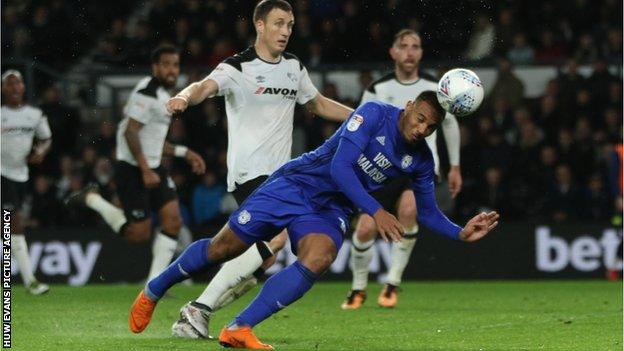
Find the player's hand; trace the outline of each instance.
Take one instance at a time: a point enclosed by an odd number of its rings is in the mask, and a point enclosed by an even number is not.
[[[392,241],[396,242],[400,241],[404,233],[404,228],[396,218],[396,217],[386,211],[381,207],[373,216],[374,219],[377,226],[377,229],[384,241]]]
[[[154,171],[150,169],[149,169],[142,171],[142,176],[143,182],[147,189],[148,188],[152,188],[157,187],[161,180],[158,174]]]
[[[29,157],[28,160],[29,163],[33,165],[37,165],[41,164],[44,158],[44,154],[43,154],[36,152],[32,152]]]
[[[498,220],[500,216],[497,212],[493,211],[488,213],[483,212],[475,216],[469,220],[463,229],[460,233],[460,239],[463,241],[472,242],[476,241],[480,239],[486,235],[498,225]]]
[[[204,173],[206,169],[206,167],[205,163],[203,159],[200,155],[190,149],[186,151],[185,159],[192,169],[192,172],[199,175]]]
[[[450,170],[448,174],[448,180],[449,192],[453,200],[458,194],[461,191],[463,183],[460,168],[459,166],[451,166]]]
[[[188,103],[186,99],[179,97],[174,97],[170,99],[169,99],[166,105],[166,108],[169,113],[174,114],[182,113],[188,107]]]

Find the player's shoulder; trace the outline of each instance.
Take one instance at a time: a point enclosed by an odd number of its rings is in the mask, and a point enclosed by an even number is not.
[[[366,90],[370,92],[370,93],[374,93],[378,92],[376,90],[378,86],[384,83],[386,83],[395,79],[396,79],[396,76],[394,72],[388,72],[370,83]]]
[[[392,116],[392,112],[395,112],[400,109],[395,106],[386,103],[378,100],[371,100],[366,102],[359,106],[355,113],[356,114],[365,115],[369,118],[371,118],[380,122]]]
[[[156,77],[145,77],[138,82],[135,90],[137,95],[144,97],[148,97],[152,98],[157,99],[157,93],[159,86],[160,88],[160,83]]]
[[[257,58],[257,55],[253,47],[250,46],[246,49],[236,54],[225,59],[222,63],[230,66],[240,72],[242,72],[242,64],[246,62],[250,62]]]
[[[282,55],[284,60],[289,61],[293,61],[292,63],[298,66],[300,70],[304,70],[304,66],[300,59],[295,55],[291,53],[287,52],[284,52]]]

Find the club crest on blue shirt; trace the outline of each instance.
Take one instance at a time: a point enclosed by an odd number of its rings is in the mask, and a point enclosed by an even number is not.
[[[412,164],[413,160],[412,156],[408,155],[404,155],[401,162],[401,167],[404,169],[408,168],[411,164]]]
[[[240,212],[237,219],[239,224],[243,225],[249,222],[251,218],[251,217],[250,213],[246,210],[244,210]]]
[[[347,125],[347,130],[353,132],[357,130],[360,126],[363,123],[364,119],[361,115],[355,114],[351,117],[351,118]]]

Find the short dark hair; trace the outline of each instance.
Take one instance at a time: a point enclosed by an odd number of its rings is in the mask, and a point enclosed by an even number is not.
[[[178,54],[179,56],[179,51],[176,47],[172,45],[165,44],[159,46],[154,49],[151,53],[150,59],[152,64],[157,63],[159,62],[162,55],[167,54]]]
[[[288,2],[284,0],[262,0],[255,6],[253,14],[253,21],[255,22],[259,20],[265,21],[267,16],[269,12],[275,8],[277,8],[287,12],[292,12],[293,10],[292,6]]]
[[[434,91],[424,91],[417,96],[415,102],[419,102],[423,101],[427,103],[432,107],[433,107],[439,118],[440,122],[444,120],[446,113],[444,109],[440,104],[437,98],[437,93]]]

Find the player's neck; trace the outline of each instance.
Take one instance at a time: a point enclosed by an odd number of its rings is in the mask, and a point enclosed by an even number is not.
[[[264,61],[272,63],[276,63],[280,61],[281,59],[282,53],[280,52],[271,52],[268,47],[257,42],[254,44],[254,48],[258,57]]]
[[[418,69],[415,69],[411,72],[406,72],[400,69],[396,68],[395,69],[395,73],[397,80],[401,83],[407,84],[412,83],[418,80],[419,78]]]
[[[22,107],[23,106],[23,102],[7,101],[6,105],[10,108],[13,109],[18,109]]]

